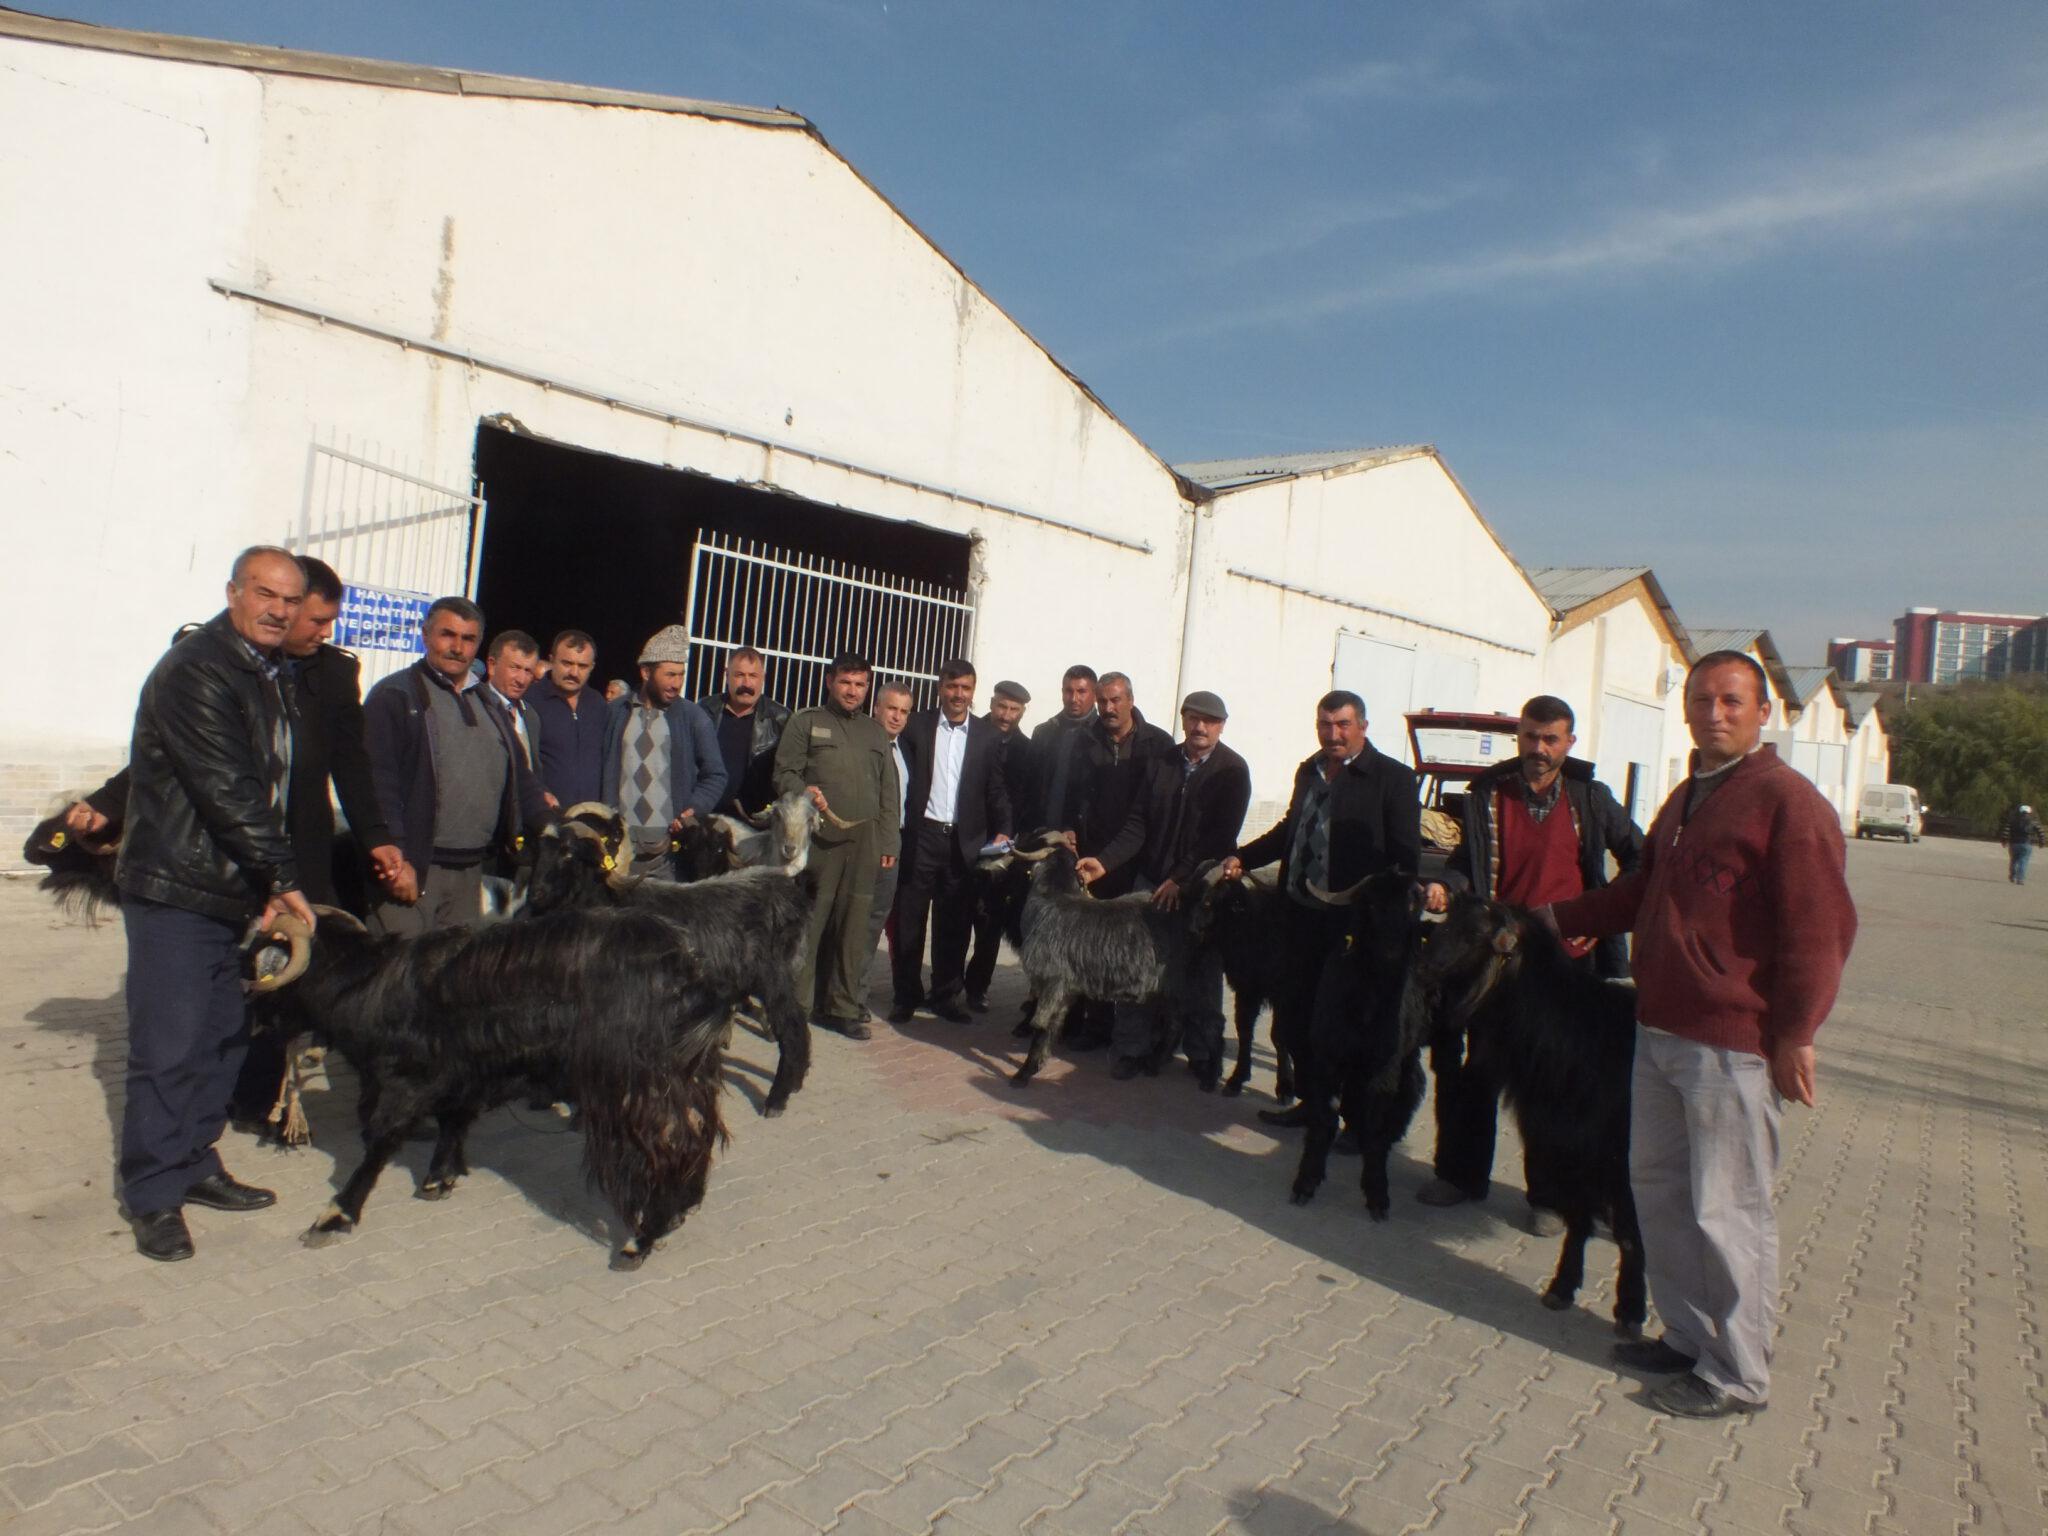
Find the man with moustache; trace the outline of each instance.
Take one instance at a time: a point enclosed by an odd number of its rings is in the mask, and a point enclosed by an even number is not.
[[[486,665],[486,696],[504,715],[524,753],[529,770],[538,775],[540,763],[541,731],[538,713],[526,697],[539,671],[538,644],[526,631],[507,630],[494,637],[488,649]]]
[[[994,684],[989,710],[982,720],[997,733],[997,770],[1001,776],[1018,830],[1023,832],[1022,808],[1030,804],[1033,743],[1020,724],[1032,697],[1021,683],[1006,679]],[[994,879],[969,877],[973,893],[971,949],[965,970],[965,1000],[970,1011],[979,1014],[987,1012],[986,994],[997,966],[1010,900],[1022,901],[1021,889]]]
[[[872,713],[889,738],[891,757],[897,777],[898,797],[895,808],[884,807],[884,817],[892,815],[900,831],[906,826],[909,767],[903,753],[901,737],[912,711],[913,695],[908,685],[897,680],[884,684],[876,693]],[[878,858],[879,867],[871,898],[868,935],[867,959],[862,970],[862,996],[865,997],[866,977],[872,971],[874,954],[891,917],[902,861]]]
[[[744,817],[758,811],[774,798],[773,781],[775,753],[791,712],[785,705],[765,696],[765,657],[753,646],[741,646],[728,660],[723,691],[698,700],[697,706],[713,724],[727,779],[725,799],[718,809]]]
[[[1607,787],[1596,780],[1592,763],[1571,756],[1575,718],[1566,701],[1545,694],[1523,704],[1517,728],[1518,755],[1473,777],[1463,800],[1461,841],[1447,862],[1443,880],[1426,888],[1429,911],[1445,911],[1453,892],[1468,892],[1528,909],[1606,886],[1610,852],[1623,874],[1635,868],[1642,858],[1643,838]],[[1480,1064],[1470,1059],[1462,1033],[1439,1034],[1430,1045],[1437,1127],[1434,1177],[1416,1193],[1422,1203],[1441,1207],[1487,1198],[1494,1156],[1500,1087]],[[1524,1154],[1525,1187],[1530,1207],[1526,1228],[1536,1236],[1555,1236],[1563,1230],[1542,1171]],[[1627,976],[1627,950],[1618,935],[1593,945],[1567,945],[1575,960],[1609,980]]]
[[[972,1017],[963,1004],[969,923],[968,876],[983,845],[1010,836],[1011,809],[997,756],[1000,733],[971,714],[976,675],[970,662],[954,658],[941,666],[938,707],[912,715],[901,739],[911,776],[906,801],[906,870],[896,896],[892,1023],[903,1024],[921,1005],[944,1021],[966,1025]],[[932,940],[931,985],[927,992],[921,981],[928,924]]]
[[[594,640],[582,630],[566,629],[557,634],[550,645],[547,675],[534,683],[527,696],[538,716],[540,777],[550,805],[557,808],[603,800],[601,778],[606,702],[589,684],[595,661]]]
[[[141,1255],[161,1262],[190,1258],[195,1248],[182,1210],[187,1203],[241,1213],[274,1204],[274,1193],[241,1184],[226,1172],[215,1149],[248,1041],[239,948],[252,917],[265,926],[287,913],[311,927],[315,916],[303,892],[286,822],[292,752],[291,717],[280,649],[305,598],[305,574],[289,551],[259,545],[233,562],[224,612],[177,641],[153,669],[141,692],[131,746],[127,825],[116,869],[128,948],[129,1049],[119,1156],[121,1192]]]
[[[636,872],[667,881],[675,878],[673,838],[685,824],[711,816],[724,800],[727,788],[726,770],[712,726],[701,709],[681,697],[688,662],[689,634],[681,625],[668,625],[649,639],[639,657],[639,692],[609,704],[600,777],[603,801],[623,814]]]
[[[1067,668],[1062,681],[1062,712],[1041,724],[1032,732],[1034,781],[1033,813],[1024,819],[1035,828],[1068,831],[1076,830],[1085,811],[1086,791],[1090,779],[1093,742],[1089,729],[1096,717],[1096,673],[1092,667],[1077,663]]]
[[[489,858],[515,856],[524,836],[545,824],[550,814],[543,790],[505,713],[489,702],[473,667],[485,623],[480,609],[464,598],[449,595],[433,602],[423,622],[424,656],[417,663],[378,682],[364,703],[366,738],[377,798],[393,837],[416,876],[416,889],[394,888],[373,908],[372,924],[384,932],[407,936],[480,921],[483,866]]]

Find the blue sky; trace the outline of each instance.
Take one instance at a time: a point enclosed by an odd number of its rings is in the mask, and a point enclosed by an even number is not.
[[[1769,625],[1794,660],[1817,659],[1830,633],[1880,634],[1911,603],[2048,612],[2048,7],[2037,2],[1768,4],[1527,0],[1432,4],[838,0],[349,1],[73,0],[64,13],[88,20],[795,108],[1167,459],[1432,441],[1524,563],[1654,564],[1688,623]]]

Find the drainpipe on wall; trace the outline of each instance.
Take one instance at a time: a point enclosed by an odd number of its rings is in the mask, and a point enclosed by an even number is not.
[[[1177,720],[1180,702],[1192,687],[1190,675],[1194,663],[1197,632],[1199,581],[1205,564],[1210,528],[1214,514],[1213,503],[1197,504],[1189,509],[1194,521],[1189,544],[1186,600],[1183,618],[1182,639],[1174,692],[1171,702],[1173,718]]]

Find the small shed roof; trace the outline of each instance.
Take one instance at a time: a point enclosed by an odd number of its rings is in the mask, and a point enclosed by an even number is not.
[[[1320,452],[1218,459],[1173,465],[1176,472],[1192,482],[1220,492],[1269,481],[1341,470],[1370,468],[1433,451],[1429,445],[1397,445]]]
[[[1804,666],[1787,668],[1786,675],[1791,691],[1790,696],[1794,702],[1803,707],[1826,688],[1834,674],[1833,668],[1828,666]]]
[[[1843,688],[1837,691],[1845,713],[1847,724],[1853,732],[1878,704],[1881,697],[1879,691]]]

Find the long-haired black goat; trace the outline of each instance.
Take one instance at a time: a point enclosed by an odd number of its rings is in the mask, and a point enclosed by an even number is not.
[[[315,937],[288,924],[290,963],[255,984],[267,1026],[318,1031],[358,1072],[364,1157],[304,1239],[316,1247],[354,1230],[373,1186],[412,1128],[431,1112],[440,1130],[420,1198],[444,1198],[468,1170],[462,1143],[478,1115],[519,1095],[531,1081],[562,1082],[581,1105],[586,1173],[615,1209],[626,1233],[612,1267],[633,1269],[702,1197],[713,1153],[725,1136],[718,1103],[728,1009],[691,963],[672,925],[649,911],[578,911],[405,938],[373,935],[345,913],[323,907]]]
[[[1221,951],[1225,977],[1233,993],[1237,1060],[1221,1091],[1226,1096],[1238,1095],[1250,1079],[1257,1020],[1285,985],[1282,969],[1287,959],[1281,932],[1283,898],[1273,883],[1253,875],[1218,885],[1209,898],[1211,911],[1198,920],[1198,929],[1205,933],[1212,928]],[[1275,1099],[1284,1106],[1295,1098],[1293,1065],[1289,1054],[1275,1037],[1272,1042],[1276,1057]]]
[[[1463,894],[1453,899],[1446,919],[1430,938],[1418,970],[1448,1021],[1463,1025],[1477,1064],[1505,1093],[1533,1165],[1542,1168],[1556,1208],[1567,1224],[1556,1271],[1541,1299],[1552,1310],[1568,1310],[1584,1280],[1584,1248],[1596,1217],[1608,1220],[1620,1252],[1614,1313],[1617,1333],[1638,1335],[1646,1315],[1644,1256],[1629,1175],[1631,1080],[1635,1032],[1635,992],[1628,984],[1606,981],[1573,963],[1549,928],[1500,904]]]
[[[23,847],[23,861],[46,870],[37,888],[52,897],[66,912],[92,920],[105,908],[119,906],[120,893],[114,877],[121,829],[116,822],[98,834],[77,832],[67,825],[67,815],[75,802],[68,796],[63,805],[33,828]]]
[[[1182,991],[1194,973],[1194,959],[1202,943],[1195,926],[1220,876],[1216,867],[1199,872],[1199,894],[1173,911],[1161,910],[1143,893],[1102,900],[1090,896],[1075,874],[1076,857],[1061,833],[1039,833],[1003,857],[1036,862],[1014,940],[1036,1005],[1031,1046],[1011,1080],[1023,1087],[1041,1070],[1074,1004],[1084,999],[1117,1003],[1163,1002],[1161,1029],[1146,1064],[1155,1073],[1179,1043],[1188,1007]]]
[[[742,869],[684,885],[634,876],[627,865],[623,823],[606,824],[583,807],[539,837],[523,910],[529,915],[593,908],[620,907],[655,913],[670,922],[703,987],[722,998],[729,1011],[743,1008],[750,997],[758,1000],[779,1052],[777,1071],[762,1104],[763,1115],[778,1116],[805,1079],[811,1055],[807,1018],[796,997],[794,975],[815,894],[815,878],[804,871],[816,812],[806,797],[791,795],[776,803],[772,828],[777,865]]]
[[[1292,1191],[1294,1204],[1307,1203],[1323,1182],[1340,1115],[1358,1137],[1363,1157],[1361,1185],[1370,1217],[1384,1221],[1391,1209],[1387,1167],[1392,1148],[1406,1132],[1426,1091],[1420,1050],[1428,1034],[1428,1009],[1413,966],[1421,942],[1423,895],[1409,874],[1393,871],[1373,875],[1330,900],[1352,906],[1344,946],[1327,957],[1318,984],[1310,1030],[1310,1051],[1299,1087],[1308,1115],[1306,1141]]]

